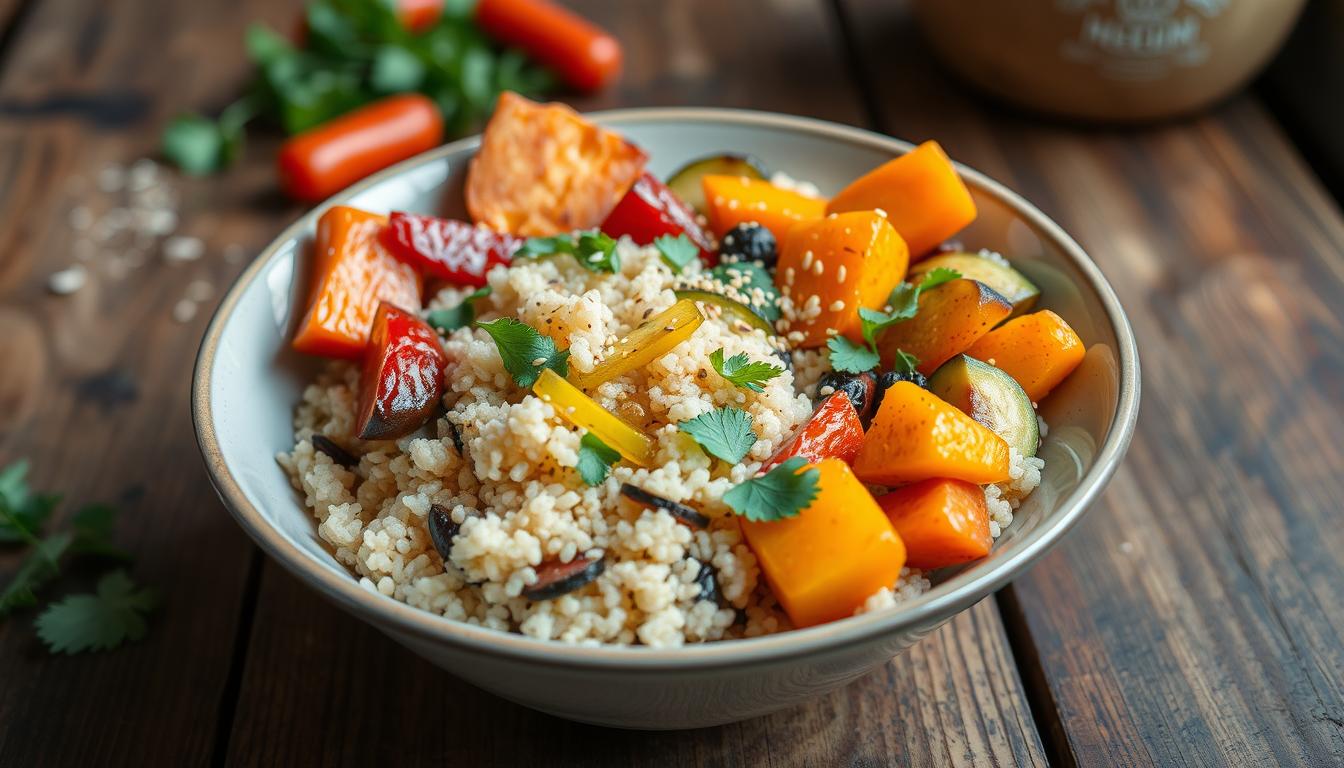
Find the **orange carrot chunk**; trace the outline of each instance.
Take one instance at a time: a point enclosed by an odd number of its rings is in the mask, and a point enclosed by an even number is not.
[[[908,153],[887,162],[854,181],[833,198],[827,207],[827,213],[880,209],[886,212],[892,224],[908,245],[911,258],[916,259],[928,254],[939,244],[975,219],[976,209],[970,193],[947,156],[936,141],[926,141]]]
[[[795,626],[806,627],[850,616],[878,589],[893,586],[906,559],[905,547],[881,508],[841,459],[826,459],[814,465],[820,472],[819,494],[812,504],[793,517],[767,522],[741,521],[742,530],[774,594]]]
[[[992,543],[986,499],[982,488],[976,484],[954,479],[934,478],[910,485],[876,499],[906,546],[910,567],[930,569],[958,564],[983,557],[989,553]]]
[[[829,339],[828,328],[857,342],[862,341],[859,308],[880,309],[886,302],[892,290],[904,277],[908,262],[908,253],[905,244],[886,219],[871,211],[847,213],[794,225],[782,246],[776,270],[776,284],[782,294],[790,297],[795,308],[791,330],[802,332],[805,338],[796,345],[804,348],[822,346]]]
[[[1016,318],[987,334],[965,351],[968,355],[996,366],[1014,378],[1033,402],[1040,402],[1082,362],[1086,352],[1083,342],[1062,318],[1050,310],[1043,310]]]
[[[1000,482],[1009,479],[1009,448],[1006,442],[952,405],[911,382],[898,382],[886,391],[881,404],[865,436],[863,444],[853,463],[854,473],[865,483],[894,485],[934,478],[954,478],[976,483]]]
[[[384,249],[377,237],[388,217],[345,206],[334,206],[325,212],[318,221],[314,250],[313,287],[308,307],[292,344],[300,352],[331,357],[356,358],[364,353],[379,304],[384,301],[410,311],[418,311],[421,306],[421,280],[414,268],[397,260]]]
[[[791,227],[797,222],[821,219],[825,212],[826,201],[781,188],[766,181],[741,176],[721,175],[705,175],[701,181],[707,208],[706,213],[716,237],[721,237],[737,224],[754,221],[769,229],[780,244],[784,243]]]

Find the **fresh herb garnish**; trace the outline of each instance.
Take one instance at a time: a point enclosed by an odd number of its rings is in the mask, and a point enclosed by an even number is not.
[[[895,288],[890,295],[887,303],[891,308],[890,312],[864,308],[859,308],[862,335],[867,347],[861,346],[843,337],[836,336],[827,341],[832,369],[837,371],[859,373],[874,369],[881,361],[877,351],[876,338],[879,333],[895,324],[912,318],[917,314],[919,297],[922,292],[934,288],[962,276],[955,270],[941,267],[930,270],[918,284],[902,283]],[[912,371],[917,361],[915,357],[897,349],[897,367]]]
[[[72,554],[81,555],[89,555],[128,562],[133,559],[130,554],[113,543],[113,529],[119,511],[114,507],[103,504],[93,504],[82,508],[72,516],[71,521],[74,537],[71,547]]]
[[[916,372],[919,361],[917,357],[902,350],[898,349],[893,364],[893,370],[899,373],[906,374],[911,374]]]
[[[693,438],[705,451],[718,458],[733,464],[740,462],[747,454],[757,438],[752,428],[752,419],[749,413],[732,406],[724,406],[679,423],[678,429]]]
[[[103,575],[98,583],[96,593],[72,595],[47,607],[35,621],[36,632],[51,652],[72,654],[90,650],[110,650],[126,642],[142,639],[147,631],[146,616],[158,602],[153,590],[137,587],[123,570],[116,570]]]
[[[723,501],[737,514],[755,522],[769,522],[795,516],[813,502],[819,493],[820,471],[814,467],[798,472],[808,462],[804,458],[795,456],[776,466],[763,476],[750,479],[734,487],[724,494]]]
[[[533,257],[557,254],[568,254],[574,257],[576,261],[587,269],[594,272],[617,273],[620,268],[620,260],[616,248],[616,240],[599,231],[591,230],[569,235],[530,238],[515,252],[514,257]]]
[[[724,379],[737,386],[745,388],[757,393],[763,392],[762,384],[783,373],[783,368],[759,361],[751,361],[745,353],[739,353],[724,360],[724,348],[720,348],[710,354],[710,362],[716,372]]]
[[[606,445],[600,438],[590,432],[584,434],[581,439],[578,455],[577,469],[584,482],[590,486],[596,486],[604,482],[608,475],[611,466],[620,461],[621,457],[620,453]]]
[[[427,317],[427,322],[441,334],[447,334],[460,328],[469,326],[475,322],[476,316],[474,302],[491,294],[491,287],[487,285],[476,290],[464,297],[460,303],[453,307],[431,311]]]
[[[880,355],[867,346],[854,343],[844,336],[833,336],[827,341],[827,346],[830,351],[830,361],[832,369],[839,372],[860,373],[876,368],[880,362]]]
[[[699,249],[683,232],[674,237],[670,235],[662,235],[653,241],[663,260],[674,273],[680,274],[684,267],[699,257]]]
[[[0,594],[0,620],[16,610],[34,606],[38,603],[37,591],[59,573],[59,562],[72,542],[73,536],[66,532],[59,532],[33,543],[31,550]]]
[[[568,375],[568,350],[560,351],[553,340],[520,321],[510,318],[502,318],[487,323],[477,322],[476,326],[485,330],[494,341],[506,369],[520,387],[528,387],[535,383],[542,370],[551,369],[563,378]]]
[[[59,501],[59,496],[33,494],[27,484],[28,462],[19,461],[0,471],[0,544],[32,543],[32,538],[38,534]]]

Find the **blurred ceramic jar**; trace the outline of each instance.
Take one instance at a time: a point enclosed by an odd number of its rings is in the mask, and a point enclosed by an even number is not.
[[[1305,0],[915,0],[917,18],[931,44],[947,65],[977,85],[1009,101],[1038,110],[1095,121],[1146,121],[1195,111],[1234,91],[1257,73],[1284,41]]]

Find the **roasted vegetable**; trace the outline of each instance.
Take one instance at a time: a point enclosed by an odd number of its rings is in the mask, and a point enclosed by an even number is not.
[[[908,153],[887,162],[854,181],[832,199],[826,209],[828,213],[882,209],[908,246],[911,259],[919,259],[975,219],[976,211],[971,195],[952,164],[937,142],[927,141]]]
[[[804,348],[822,346],[835,332],[857,342],[863,339],[859,312],[861,308],[880,309],[905,275],[908,257],[904,242],[883,217],[872,212],[853,212],[797,225],[784,243],[775,274],[775,280],[780,292],[790,298],[795,309],[789,329],[805,336],[794,345]]]
[[[520,49],[558,75],[568,85],[580,91],[594,91],[613,83],[619,76],[622,63],[622,52],[618,41],[604,30],[564,7],[546,0],[478,0],[475,10],[475,21],[493,38],[503,43]]]
[[[440,504],[432,504],[428,518],[428,528],[432,542],[436,550],[445,562],[449,561],[454,539],[460,531],[460,525],[454,522],[448,509]]]
[[[962,277],[979,281],[998,293],[1010,302],[1013,308],[1008,320],[1029,311],[1035,304],[1041,291],[1017,270],[993,258],[961,252],[936,254],[911,265],[909,279],[914,283],[932,269],[945,268],[957,271]]]
[[[558,416],[572,424],[593,434],[607,446],[619,452],[626,459],[640,466],[647,467],[653,466],[656,446],[653,440],[638,429],[628,424],[604,408],[550,369],[544,369],[532,386],[535,394],[554,408]]]
[[[745,155],[719,154],[694,160],[681,167],[668,178],[667,185],[684,201],[694,209],[702,213],[706,213],[705,195],[701,179],[708,175],[721,175],[743,177],[751,179],[766,180],[768,173],[757,159]]]
[[[744,330],[759,329],[769,335],[774,335],[775,329],[771,323],[751,308],[741,302],[708,290],[694,289],[678,289],[673,292],[678,299],[693,301],[699,304],[717,307],[727,318],[739,321],[745,325]]]
[[[781,188],[766,181],[740,176],[705,175],[701,181],[706,203],[706,214],[716,236],[722,237],[737,224],[755,222],[769,229],[779,243],[785,243],[790,229],[796,222],[820,219],[824,215],[826,201]]]
[[[961,479],[976,483],[1001,482],[1009,478],[1009,448],[1006,442],[959,410],[931,393],[909,382],[899,382],[887,390],[853,464],[855,474],[866,483],[892,485],[938,477]]]
[[[795,456],[801,456],[812,462],[834,458],[850,464],[858,453],[864,441],[864,430],[857,412],[846,394],[842,390],[826,398],[797,433],[779,448],[761,469],[766,470]]]
[[[1006,372],[1020,384],[1032,402],[1040,402],[1081,363],[1086,353],[1082,340],[1060,316],[1049,310],[1043,310],[1014,319],[988,334],[967,350],[967,354],[990,364]]]
[[[386,301],[413,312],[420,309],[421,281],[413,268],[396,260],[378,242],[378,232],[386,222],[385,217],[345,206],[333,206],[319,218],[314,246],[312,288],[308,307],[299,326],[292,346],[301,353],[358,359],[364,352],[380,301]]]
[[[880,588],[893,586],[905,561],[905,547],[885,514],[843,461],[829,458],[816,464],[820,472],[820,492],[816,499],[796,516],[768,522],[741,521],[742,530],[773,592],[795,626],[806,627],[849,616]]]
[[[902,351],[918,359],[918,372],[928,375],[953,356],[966,350],[1010,313],[1011,307],[1007,300],[983,284],[973,280],[956,279],[921,294],[918,301],[918,311],[914,318],[890,326],[876,339],[883,367],[898,367],[898,352]]]
[[[822,375],[817,384],[814,403],[819,404],[834,393],[841,392],[845,394],[862,421],[866,421],[873,414],[877,384],[876,378],[869,372],[854,373],[830,371]]]
[[[719,256],[725,263],[755,262],[766,269],[774,269],[778,259],[778,249],[777,240],[770,230],[758,223],[739,223],[722,236],[719,246]]]
[[[642,174],[602,223],[601,230],[612,237],[629,236],[634,243],[647,246],[660,237],[684,235],[699,249],[701,260],[708,265],[716,264],[717,258],[710,238],[697,221],[694,212],[669,189],[648,172]]]
[[[569,381],[579,389],[590,390],[604,382],[613,380],[633,370],[642,368],[688,339],[703,322],[703,317],[693,301],[682,299],[666,310],[653,316],[622,338],[593,370],[585,374],[571,370]]]
[[[380,239],[390,253],[400,260],[413,266],[424,275],[461,285],[484,286],[486,273],[497,264],[509,264],[513,254],[522,243],[518,238],[465,222],[402,212],[392,212]]]
[[[417,430],[432,415],[443,393],[445,372],[448,360],[435,331],[416,315],[384,302],[378,309],[366,354],[360,382],[356,429],[362,440],[382,440],[398,438]]]
[[[359,465],[359,459],[347,451],[333,440],[322,434],[316,433],[311,436],[310,441],[315,450],[326,455],[335,463],[353,471]]]
[[[567,563],[556,560],[546,561],[535,567],[537,581],[523,589],[522,595],[530,600],[537,601],[553,599],[577,590],[597,579],[605,571],[605,557],[591,559],[580,556]]]
[[[922,374],[917,371],[900,371],[890,370],[879,374],[876,378],[877,385],[873,397],[872,410],[873,414],[879,408],[886,391],[899,382],[903,381],[912,383],[922,388],[929,389],[928,379]]]
[[[974,483],[953,479],[935,478],[910,485],[877,498],[877,502],[886,514],[907,548],[907,565],[915,568],[932,569],[958,564],[983,557],[989,553],[992,543],[986,499],[983,489]]]
[[[527,237],[559,235],[598,227],[641,174],[646,160],[645,153],[618,134],[592,124],[561,103],[539,104],[507,91],[500,96],[496,109],[482,136],[480,148],[470,165],[465,190],[466,205],[474,221],[494,230]]]
[[[1024,456],[1035,456],[1039,444],[1039,426],[1032,402],[1020,385],[1004,371],[965,355],[958,355],[941,366],[929,379],[929,390],[988,428],[1018,450]]]
[[[621,494],[637,504],[650,508],[664,511],[681,522],[693,528],[706,528],[711,523],[708,518],[692,507],[669,500],[628,483],[623,483],[620,489]]]

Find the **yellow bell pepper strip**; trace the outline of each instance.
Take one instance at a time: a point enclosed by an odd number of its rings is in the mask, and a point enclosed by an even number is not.
[[[552,405],[559,416],[575,426],[585,429],[631,462],[643,467],[653,466],[656,447],[653,439],[614,415],[550,369],[545,369],[533,386],[534,393],[544,401]]]
[[[643,367],[688,339],[705,319],[693,300],[684,299],[676,302],[667,310],[654,316],[636,328],[618,342],[611,353],[589,373],[583,374],[571,369],[569,381],[580,390],[590,390],[607,381],[611,381],[629,372]]]

